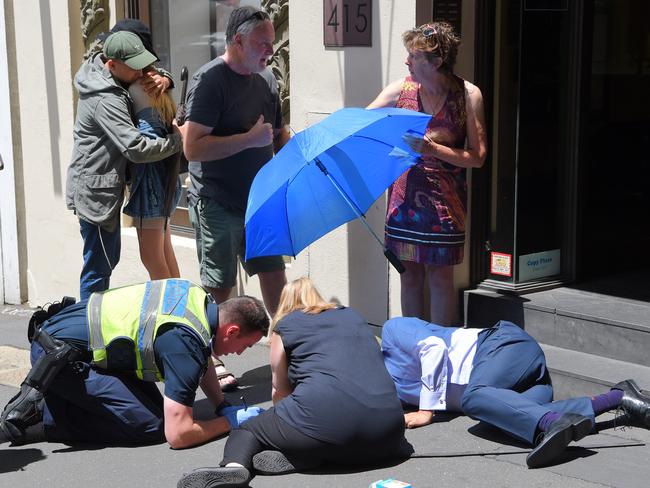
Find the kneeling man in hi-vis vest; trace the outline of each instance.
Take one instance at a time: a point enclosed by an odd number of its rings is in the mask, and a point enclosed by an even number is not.
[[[211,357],[243,352],[261,339],[268,329],[269,321],[262,303],[255,298],[244,296],[230,299],[217,306],[203,288],[185,280],[170,279],[129,286],[92,294],[88,300],[73,305],[67,300],[35,315],[30,323],[31,356],[32,368],[23,382],[19,393],[7,404],[0,418],[0,436],[16,445],[39,441],[104,443],[136,445],[167,441],[172,448],[184,448],[197,445],[222,435],[262,411],[256,407],[234,407],[225,404]],[[193,407],[196,391],[199,385],[220,414],[216,419],[202,421],[193,419]],[[156,381],[164,381],[164,396],[157,389]]]

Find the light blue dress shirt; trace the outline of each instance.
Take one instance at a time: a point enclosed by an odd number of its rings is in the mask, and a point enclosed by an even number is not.
[[[461,411],[461,398],[469,379],[476,350],[478,335],[483,329],[470,329],[443,327],[415,318],[394,318],[385,323],[382,332],[382,350],[386,367],[394,382],[400,399],[406,403],[417,406],[422,410],[442,410]]]

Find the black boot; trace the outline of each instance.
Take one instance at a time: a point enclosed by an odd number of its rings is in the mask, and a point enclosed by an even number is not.
[[[44,403],[44,398],[42,393],[25,383],[23,383],[19,392],[7,404],[0,417],[0,429],[8,440],[15,444],[19,444],[25,442],[25,432],[28,427],[42,423]]]
[[[650,397],[642,393],[640,388],[634,380],[630,379],[619,382],[611,388],[623,391],[623,396],[621,402],[621,409],[628,415],[630,419],[640,424],[646,428],[650,428]]]
[[[13,424],[8,422],[6,423],[0,423],[0,437],[4,437],[5,441],[10,441],[12,446],[19,446],[34,443],[45,442],[46,440],[43,421],[20,430],[15,429]],[[9,434],[6,432],[14,432]]]

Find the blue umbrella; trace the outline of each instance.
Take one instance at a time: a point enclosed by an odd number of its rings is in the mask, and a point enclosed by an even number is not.
[[[422,136],[430,119],[429,115],[404,109],[386,108],[369,110],[358,108],[343,108],[322,121],[295,135],[256,175],[249,195],[245,220],[246,230],[246,259],[270,255],[296,255],[307,246],[340,225],[359,217],[380,245],[384,246],[365,221],[364,213],[402,173],[415,164],[416,156],[401,139],[406,132],[414,132]],[[385,247],[384,254],[399,272],[404,265]]]

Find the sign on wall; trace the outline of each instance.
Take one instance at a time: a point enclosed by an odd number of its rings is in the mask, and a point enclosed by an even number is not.
[[[435,21],[445,21],[452,25],[455,31],[459,36],[461,35],[462,15],[462,0],[436,0],[433,4],[433,10],[432,19]]]
[[[496,275],[511,277],[512,275],[512,256],[511,254],[496,252],[490,252],[490,273]]]
[[[372,0],[323,0],[323,10],[324,46],[329,47],[358,46],[372,46]]]
[[[560,274],[561,266],[561,259],[560,249],[541,252],[519,256],[518,279],[519,282]]]

